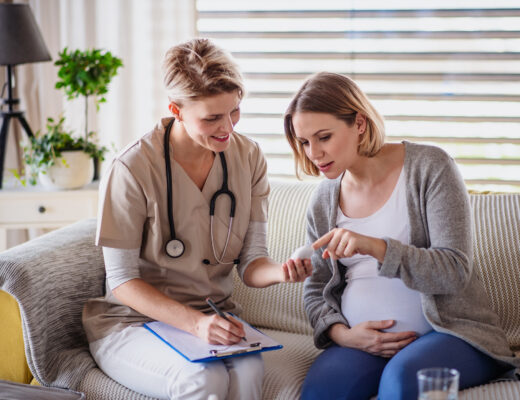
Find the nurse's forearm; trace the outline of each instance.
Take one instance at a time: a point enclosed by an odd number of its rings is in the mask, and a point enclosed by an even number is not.
[[[142,314],[154,319],[168,324],[196,335],[196,329],[198,321],[205,315],[203,313],[174,300],[168,297],[152,286],[141,279],[133,279],[122,284],[113,290],[113,294],[118,300]]]
[[[245,284],[252,287],[263,288],[283,281],[283,272],[281,268],[281,264],[275,262],[271,259],[267,257],[262,257],[252,261],[247,267],[244,273],[243,279]]]

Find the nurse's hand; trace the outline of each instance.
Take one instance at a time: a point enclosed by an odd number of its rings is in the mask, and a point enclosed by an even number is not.
[[[356,254],[366,255],[370,255],[382,263],[386,252],[386,242],[382,239],[367,236],[348,230],[341,228],[335,228],[324,235],[314,242],[312,246],[315,250],[324,246],[327,248],[323,251],[322,257],[326,259],[331,257],[334,259],[338,259],[347,257],[351,257]]]
[[[377,356],[389,358],[393,356],[399,351],[417,338],[416,333],[412,331],[396,332],[382,332],[381,329],[387,329],[395,324],[395,320],[384,320],[380,321],[366,321],[349,328],[342,324],[335,324],[330,327],[328,331],[329,336],[338,346],[355,348]]]
[[[243,324],[231,316],[226,319],[215,314],[210,315],[203,315],[198,321],[195,327],[196,335],[210,344],[232,345],[240,342],[245,335]]]
[[[312,265],[309,259],[301,260],[302,259],[290,260],[282,264],[276,262],[268,257],[262,257],[254,260],[249,264],[244,272],[243,279],[244,283],[251,287],[261,288],[284,282],[300,282],[312,274]]]
[[[302,259],[299,258],[295,259],[290,259],[281,265],[282,273],[282,282],[289,282],[293,283],[298,282],[303,282],[306,278],[312,274],[312,265],[310,259]]]

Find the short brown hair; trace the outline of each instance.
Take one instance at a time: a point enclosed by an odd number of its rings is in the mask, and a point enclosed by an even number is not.
[[[359,142],[357,151],[359,155],[370,157],[374,156],[383,146],[385,139],[385,130],[383,118],[371,103],[366,95],[351,78],[336,73],[320,72],[309,77],[295,95],[288,107],[284,117],[285,134],[295,156],[296,172],[298,177],[300,168],[307,175],[319,176],[319,170],[306,155],[302,145],[296,138],[292,121],[293,115],[297,112],[311,112],[331,114],[351,127],[359,113],[365,116],[367,121],[367,127]]]
[[[163,64],[164,84],[167,91],[169,100],[181,105],[183,100],[204,97],[237,90],[241,99],[245,94],[242,77],[236,64],[229,53],[218,47],[209,40],[202,38],[196,38],[170,48],[166,53]]]

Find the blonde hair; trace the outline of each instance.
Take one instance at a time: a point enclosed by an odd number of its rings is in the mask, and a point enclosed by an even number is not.
[[[182,105],[183,100],[199,98],[218,94],[231,92],[237,90],[241,99],[245,93],[242,77],[238,68],[231,55],[215,45],[209,39],[197,38],[170,48],[166,53],[163,63],[164,84],[170,101],[176,102],[178,105]]]
[[[313,112],[330,114],[343,121],[349,126],[353,125],[358,113],[366,117],[367,126],[360,139],[357,151],[359,155],[370,157],[374,156],[383,146],[385,139],[385,130],[383,118],[373,106],[366,95],[353,80],[346,76],[327,72],[320,72],[309,77],[295,95],[288,107],[284,117],[285,135],[293,151],[295,158],[296,173],[298,177],[301,169],[306,175],[319,176],[319,170],[306,155],[302,144],[296,138],[292,121],[293,115],[297,112]]]

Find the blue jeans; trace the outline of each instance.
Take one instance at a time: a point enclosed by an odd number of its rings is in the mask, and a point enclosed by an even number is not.
[[[513,367],[496,361],[462,340],[451,335],[433,331],[417,339],[390,358],[375,356],[361,350],[332,346],[319,355],[311,367],[305,379],[302,389],[302,400],[323,399],[329,400],[344,399],[353,399],[358,400],[369,399],[377,394],[380,400],[416,400],[418,393],[416,373],[420,368],[435,367],[447,367],[457,369],[460,373],[459,389],[463,389],[485,383],[504,373]]]

